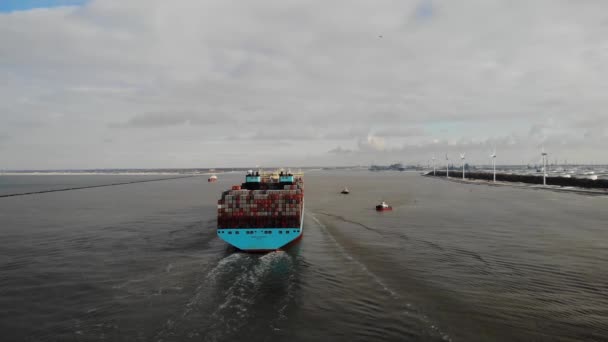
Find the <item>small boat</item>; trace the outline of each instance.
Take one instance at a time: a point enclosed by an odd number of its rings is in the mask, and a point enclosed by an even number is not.
[[[217,180],[217,176],[215,175],[213,175],[208,178],[208,182],[216,182]]]
[[[350,192],[346,186],[341,192],[341,194],[349,194]]]
[[[387,203],[383,201],[378,205],[376,207],[376,211],[391,211],[392,209],[392,207],[387,204]]]

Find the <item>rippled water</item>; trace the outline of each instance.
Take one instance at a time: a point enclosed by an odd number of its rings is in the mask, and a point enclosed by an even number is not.
[[[608,198],[542,191],[452,183],[408,173],[311,172],[306,175],[306,207],[304,239],[285,252],[252,255],[234,252],[215,236],[215,203],[222,189],[241,180],[239,175],[223,175],[217,183],[207,183],[205,177],[188,178],[0,199],[0,328],[4,340],[85,341],[111,340],[134,341],[308,341],[317,340],[350,341],[601,341],[608,340]],[[393,205],[394,212],[376,213],[372,206],[382,199]],[[352,195],[337,194],[346,185]],[[95,175],[89,181],[99,184]]]

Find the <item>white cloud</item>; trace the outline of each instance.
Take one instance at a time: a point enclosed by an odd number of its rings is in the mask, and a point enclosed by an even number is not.
[[[541,143],[569,160],[607,160],[601,146],[606,146],[606,134],[608,71],[608,28],[605,24],[606,2],[579,2],[563,0],[516,2],[506,0],[422,1],[260,1],[243,3],[191,0],[178,2],[133,0],[93,0],[84,7],[44,9],[0,14],[0,131],[4,168],[124,167],[173,167],[269,164],[281,159],[300,164],[368,163],[372,160],[424,160],[440,149],[471,149],[467,157],[494,144],[514,151],[503,156],[505,162],[521,162],[521,155],[534,156]],[[275,146],[274,138],[287,142],[293,139],[291,148]],[[326,153],[337,145],[350,153]]]
[[[359,140],[358,145],[360,150],[365,151],[384,151],[385,149],[385,139],[381,137],[370,135],[368,135],[366,139]]]

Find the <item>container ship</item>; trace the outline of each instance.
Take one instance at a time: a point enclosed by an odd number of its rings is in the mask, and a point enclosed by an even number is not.
[[[251,252],[264,252],[277,250],[285,247],[301,238],[303,233],[304,200],[303,175],[299,173],[276,171],[272,173],[264,173],[249,171],[245,178],[245,182],[240,185],[232,186],[232,189],[223,192],[221,198],[218,202],[218,212],[217,233],[220,238],[229,244],[242,251]]]

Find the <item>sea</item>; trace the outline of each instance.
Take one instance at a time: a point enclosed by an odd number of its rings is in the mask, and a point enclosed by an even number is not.
[[[228,247],[216,234],[216,204],[222,190],[242,181],[242,173],[218,174],[218,183],[207,183],[207,176],[179,177],[168,175],[0,175],[0,195],[27,193],[32,194],[0,198],[0,329],[2,341],[485,341],[608,341],[608,198],[542,190],[457,183],[409,172],[371,172],[364,170],[306,171],[304,238],[286,250],[263,254],[245,254]],[[373,207],[382,199],[394,207],[392,212],[376,212]],[[339,194],[345,185],[352,192],[348,195]],[[63,189],[72,190],[38,193],[33,192]]]

